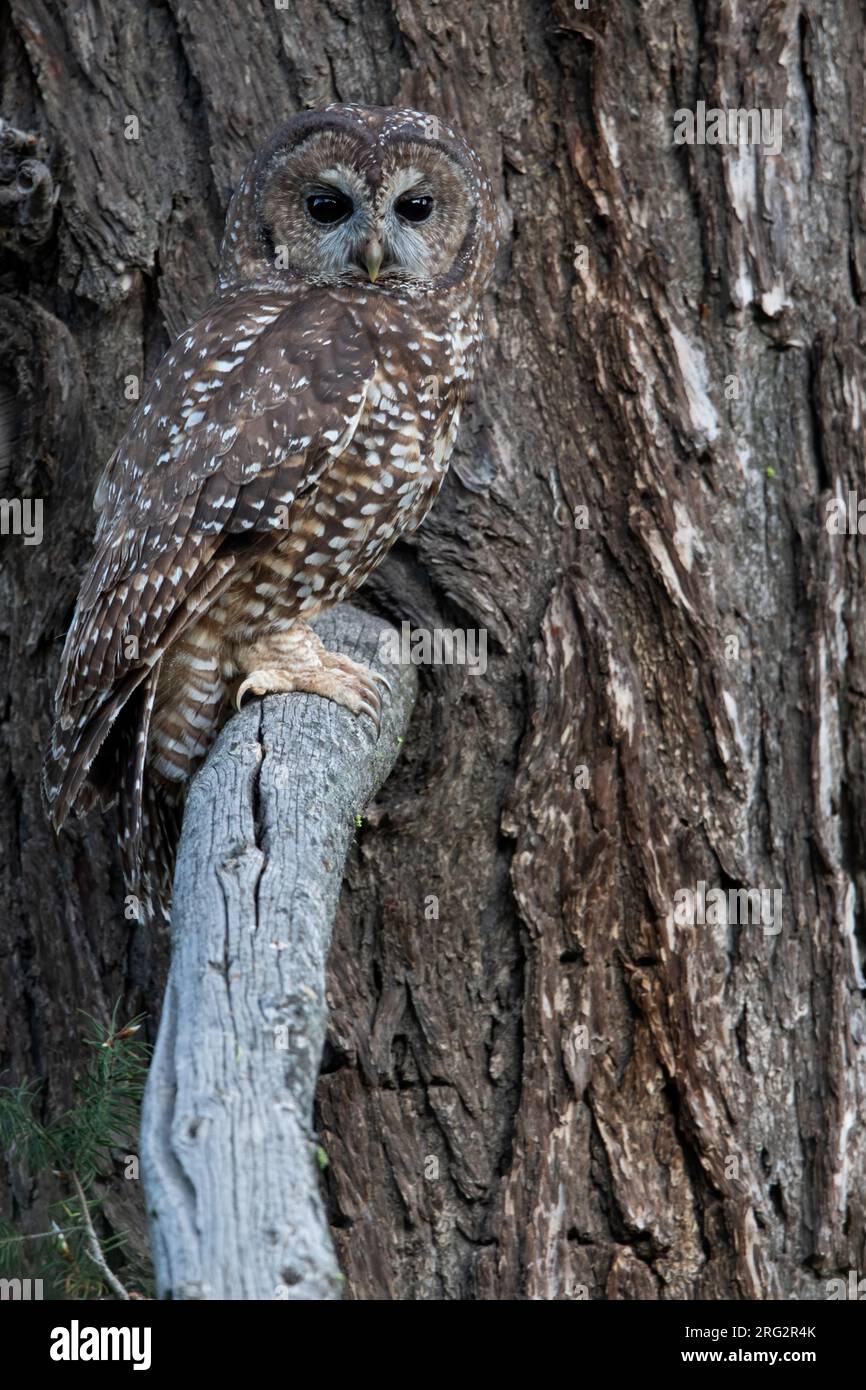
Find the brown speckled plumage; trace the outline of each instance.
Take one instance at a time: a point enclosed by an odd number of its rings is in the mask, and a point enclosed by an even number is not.
[[[43,783],[53,822],[120,793],[128,877],[135,881],[142,838],[148,879],[165,878],[169,867],[164,839],[174,833],[184,784],[210,744],[237,689],[314,689],[359,711],[376,705],[369,677],[321,653],[305,622],[354,591],[399,536],[421,522],[444,478],[480,342],[480,301],[498,245],[491,192],[475,155],[456,132],[419,112],[340,105],[295,117],[250,163],[229,209],[216,302],[168,351],[98,487],[96,548],[67,637],[56,701],[56,722]],[[356,204],[344,227],[318,228],[304,212],[303,196],[322,182],[344,188]],[[424,227],[405,226],[394,207],[413,188],[434,189],[433,211]],[[357,254],[375,236],[385,249],[381,275],[373,284]]]

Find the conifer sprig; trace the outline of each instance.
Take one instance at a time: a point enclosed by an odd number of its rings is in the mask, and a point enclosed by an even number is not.
[[[0,1087],[0,1141],[9,1158],[15,1160],[29,1177],[35,1178],[49,1169],[63,1184],[69,1194],[54,1205],[55,1216],[48,1231],[25,1236],[0,1221],[0,1272],[13,1274],[34,1261],[27,1255],[37,1246],[40,1251],[40,1265],[70,1298],[95,1298],[110,1290],[118,1298],[130,1297],[105,1258],[124,1243],[123,1233],[98,1237],[95,1222],[103,1199],[92,1190],[96,1180],[112,1178],[111,1148],[130,1143],[136,1131],[151,1049],[137,1038],[145,1015],[139,1015],[120,1027],[119,1008],[116,1004],[107,1026],[86,1014],[89,1029],[83,1040],[92,1053],[82,1076],[75,1081],[75,1103],[57,1119],[46,1124],[40,1117],[41,1083],[22,1082],[12,1087]]]

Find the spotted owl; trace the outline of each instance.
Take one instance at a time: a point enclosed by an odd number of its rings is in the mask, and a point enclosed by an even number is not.
[[[230,204],[214,302],[166,353],[98,485],[96,543],[65,644],[43,786],[51,820],[58,829],[69,813],[119,800],[125,870],[134,886],[171,877],[167,847],[176,839],[185,785],[232,707],[249,694],[300,691],[322,695],[378,723],[381,695],[375,675],[347,657],[325,651],[309,621],[353,592],[401,535],[420,524],[443,482],[481,343],[481,302],[498,247],[494,198],[477,156],[458,133],[436,118],[408,109],[339,105],[289,119],[250,163]]]

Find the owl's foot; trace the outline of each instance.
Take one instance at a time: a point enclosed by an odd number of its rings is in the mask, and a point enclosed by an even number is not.
[[[342,654],[329,652],[320,644],[304,643],[302,661],[285,660],[289,653],[281,654],[281,665],[262,665],[248,674],[239,686],[235,699],[238,710],[248,692],[260,696],[272,693],[299,692],[321,695],[348,709],[355,715],[366,714],[372,721],[378,738],[381,722],[382,690],[391,691],[390,683],[382,676]]]

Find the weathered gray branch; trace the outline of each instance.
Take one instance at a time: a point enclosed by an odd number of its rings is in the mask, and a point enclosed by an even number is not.
[[[142,1160],[159,1296],[185,1299],[336,1299],[342,1292],[322,1201],[311,1110],[326,1028],[325,969],[344,862],[357,815],[387,778],[408,724],[417,684],[412,666],[382,665],[378,652],[383,623],[344,605],[314,625],[325,643],[388,675],[394,694],[385,697],[381,732],[377,742],[370,723],[318,696],[292,695],[253,700],[229,722],[190,788],[175,877],[172,963],[142,1117]]]

